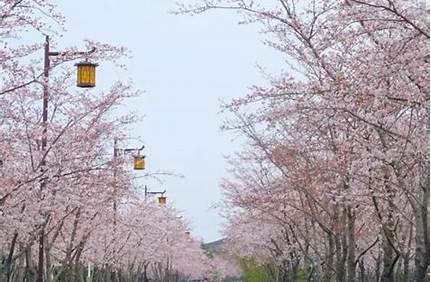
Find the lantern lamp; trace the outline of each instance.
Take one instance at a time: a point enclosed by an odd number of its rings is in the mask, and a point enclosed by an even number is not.
[[[92,63],[85,61],[86,62],[82,62],[75,64],[77,67],[77,86],[83,88],[90,88],[95,87],[96,75],[96,68],[99,64]]]
[[[159,196],[161,197],[158,197],[158,201],[160,206],[162,206],[166,205],[167,197],[163,196]]]
[[[137,170],[144,170],[145,168],[145,156],[143,156],[137,155],[139,156],[134,156],[134,169]]]

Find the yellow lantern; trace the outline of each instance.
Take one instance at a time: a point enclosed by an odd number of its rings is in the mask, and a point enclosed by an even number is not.
[[[167,197],[163,196],[159,196],[161,197],[158,197],[158,201],[160,206],[162,206],[166,205]]]
[[[137,170],[141,170],[145,169],[145,156],[141,156],[137,155],[139,156],[134,156],[134,169]]]
[[[96,75],[96,66],[97,68],[98,64],[87,62],[81,62],[74,65],[78,66],[77,67],[77,86],[79,87],[86,88],[90,88],[95,87]]]

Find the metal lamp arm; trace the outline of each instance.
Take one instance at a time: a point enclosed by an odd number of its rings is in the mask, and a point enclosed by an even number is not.
[[[162,191],[147,191],[147,194],[154,195],[161,194],[162,195],[167,192],[166,191],[166,190]]]
[[[143,144],[142,147],[138,149],[139,148],[127,148],[122,150],[126,153],[135,152],[133,151],[138,151],[138,153],[144,149],[145,147]]]
[[[91,50],[87,51],[68,52],[61,52],[51,51],[47,54],[50,56],[70,55],[87,55],[91,54],[95,52],[97,48],[95,47],[94,46]]]

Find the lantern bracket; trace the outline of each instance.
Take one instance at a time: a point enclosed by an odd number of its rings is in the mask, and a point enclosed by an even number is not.
[[[138,155],[140,155],[140,153],[145,147],[145,145],[141,145],[143,146],[139,148],[131,148],[121,149],[117,148],[114,150],[122,151],[125,153],[123,154],[137,152]]]
[[[161,194],[159,195],[164,196],[164,193],[166,193],[166,190],[162,191],[148,191],[148,189],[146,185],[145,186],[145,197],[147,197],[149,195],[156,195]]]
[[[70,52],[60,52],[52,51],[48,52],[48,55],[51,56],[55,56],[76,55],[87,55],[91,54],[95,52],[97,48],[96,47],[92,47],[92,49],[88,51],[84,51]]]
[[[162,191],[147,191],[147,193],[145,194],[150,195],[156,195],[160,194],[161,196],[165,195],[163,194],[166,193],[166,190]]]
[[[123,156],[132,154],[132,155],[134,159],[134,169],[137,170],[141,170],[145,169],[145,155],[141,155],[141,151],[145,148],[145,145],[143,145],[139,148],[121,148],[121,149],[117,147],[117,140],[115,137],[114,142],[114,158],[119,155],[123,155]]]

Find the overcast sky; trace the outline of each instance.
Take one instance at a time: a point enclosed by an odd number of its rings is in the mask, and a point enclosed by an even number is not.
[[[278,73],[282,65],[281,54],[261,44],[262,38],[256,25],[238,25],[239,15],[225,11],[214,11],[196,16],[176,16],[168,12],[175,8],[175,1],[169,0],[58,0],[59,9],[65,14],[67,30],[62,38],[52,38],[59,47],[76,45],[88,38],[98,41],[128,47],[134,57],[126,62],[128,66],[126,71],[104,68],[102,64],[98,69],[98,85],[106,86],[114,80],[131,78],[136,88],[145,92],[127,104],[127,108],[139,112],[146,117],[130,132],[131,138],[140,138],[146,146],[147,166],[150,171],[164,170],[182,174],[184,178],[167,178],[162,186],[149,180],[148,184],[151,190],[167,190],[168,201],[174,204],[192,222],[193,234],[207,242],[219,239],[222,219],[210,206],[221,199],[219,184],[222,177],[226,175],[227,166],[224,157],[240,147],[238,142],[232,141],[232,135],[219,131],[223,117],[220,113],[219,99],[226,100],[247,94],[249,85],[267,83],[256,65],[261,65],[271,73]],[[139,141],[131,139],[131,146],[140,145]]]

